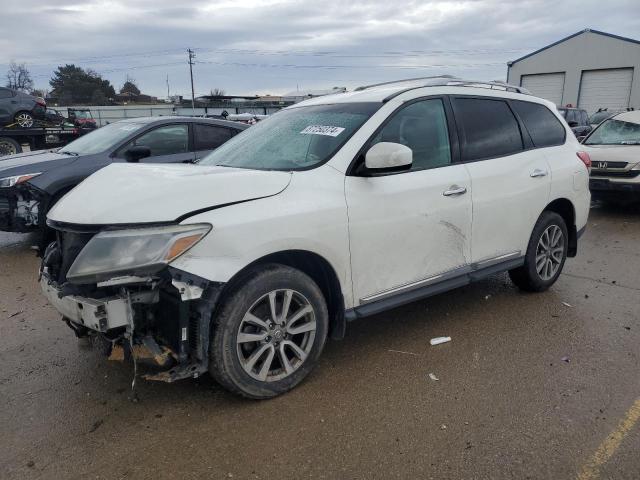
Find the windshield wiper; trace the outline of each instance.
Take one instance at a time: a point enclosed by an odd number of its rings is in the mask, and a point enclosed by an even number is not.
[[[626,145],[639,145],[640,143],[640,141],[629,140],[627,141],[623,141],[619,144]]]
[[[78,156],[79,154],[75,152],[59,150],[57,153],[63,154],[71,156]]]

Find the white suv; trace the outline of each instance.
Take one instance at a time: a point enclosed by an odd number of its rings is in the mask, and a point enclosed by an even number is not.
[[[348,320],[370,315],[507,270],[521,289],[542,292],[557,280],[567,256],[574,257],[589,211],[588,158],[553,104],[505,84],[469,82],[446,76],[361,87],[353,92],[317,98],[292,106],[253,126],[213,152],[197,166],[115,164],[100,170],[64,197],[48,214],[48,224],[58,231],[57,241],[49,246],[42,261],[41,286],[50,301],[79,336],[99,335],[134,352],[134,360],[143,350],[167,369],[148,378],[171,381],[208,372],[227,389],[251,398],[269,398],[295,387],[316,365],[327,337],[342,338]]]

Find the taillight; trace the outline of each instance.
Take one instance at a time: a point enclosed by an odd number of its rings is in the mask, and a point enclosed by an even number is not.
[[[592,163],[590,157],[588,153],[583,151],[579,151],[578,153],[577,151],[577,155],[589,170],[590,169]]]
[[[36,103],[41,106],[46,107],[46,103],[44,99],[40,97],[39,96],[36,100]]]

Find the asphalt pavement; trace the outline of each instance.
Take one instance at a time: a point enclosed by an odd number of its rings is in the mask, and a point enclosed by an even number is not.
[[[0,234],[0,477],[4,479],[370,479],[640,479],[640,217],[640,209],[593,208],[577,259],[569,259],[557,284],[544,294],[526,294],[517,290],[503,274],[451,292],[349,324],[345,340],[329,342],[317,369],[296,390],[270,401],[248,401],[229,394],[207,377],[169,384],[138,381],[136,402],[131,395],[132,365],[107,361],[94,351],[83,348],[38,291],[36,274],[38,265],[30,236]],[[450,335],[453,342],[431,347],[430,338]]]

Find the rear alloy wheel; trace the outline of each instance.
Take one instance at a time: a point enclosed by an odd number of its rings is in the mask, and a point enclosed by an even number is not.
[[[535,226],[528,245],[524,265],[509,272],[511,280],[520,288],[526,291],[539,292],[548,289],[559,277],[566,259],[568,250],[568,234],[567,227],[562,217],[554,212],[544,211]]]
[[[14,140],[10,138],[0,138],[0,157],[20,153],[23,151],[19,143]]]
[[[316,364],[326,341],[328,326],[328,315],[326,303],[321,291],[312,279],[299,270],[281,265],[272,264],[260,267],[248,274],[228,292],[214,316],[209,369],[212,376],[228,390],[252,399],[267,399],[283,393],[293,388],[307,376]]]
[[[29,128],[33,127],[34,123],[34,118],[32,114],[28,112],[23,111],[17,113],[14,118],[15,122],[22,128]]]

